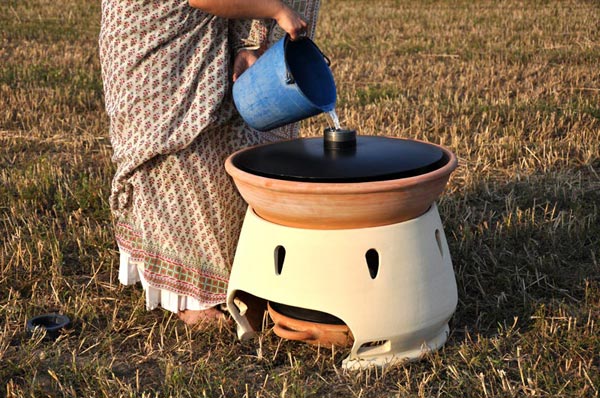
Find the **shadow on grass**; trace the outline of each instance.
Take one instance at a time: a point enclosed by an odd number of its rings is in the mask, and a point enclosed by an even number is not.
[[[515,327],[523,332],[530,328],[541,308],[557,308],[561,306],[575,306],[585,299],[587,283],[598,280],[600,248],[600,192],[597,179],[588,171],[542,174],[513,180],[508,183],[485,181],[463,194],[463,199],[442,200],[440,212],[445,219],[444,223],[458,284],[459,303],[451,324],[452,335],[448,344],[463,340],[468,333],[489,337],[497,335],[499,330]]]

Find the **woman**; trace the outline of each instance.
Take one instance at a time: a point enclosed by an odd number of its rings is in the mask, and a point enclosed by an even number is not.
[[[228,278],[246,206],[224,170],[224,160],[233,152],[244,147],[292,137],[297,132],[293,125],[267,133],[255,132],[241,120],[234,107],[231,97],[231,81],[253,63],[261,51],[287,32],[293,39],[305,33],[312,35],[320,0],[294,0],[287,4],[279,0],[136,0],[102,0],[102,23],[99,42],[107,112],[110,118],[110,135],[116,169],[110,201],[121,260],[119,278],[122,283],[131,284],[141,280],[149,310],[160,306],[176,313],[188,324],[223,317],[218,305],[225,302]]]

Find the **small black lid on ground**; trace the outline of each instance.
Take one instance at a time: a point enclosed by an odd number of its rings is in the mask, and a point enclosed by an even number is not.
[[[437,146],[417,141],[379,136],[357,136],[355,148],[325,149],[323,137],[302,138],[259,146],[238,153],[232,160],[234,166],[246,172],[265,177],[284,180],[308,182],[337,182],[341,183],[381,181],[418,176],[443,167],[449,160],[443,151]]]
[[[28,320],[27,325],[27,329],[30,333],[34,332],[36,328],[40,328],[46,332],[46,338],[53,340],[57,338],[60,332],[60,330],[69,326],[71,321],[68,316],[54,313],[45,314],[36,316]]]

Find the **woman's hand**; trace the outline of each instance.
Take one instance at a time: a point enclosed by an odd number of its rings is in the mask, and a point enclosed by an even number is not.
[[[281,28],[290,35],[291,39],[294,40],[306,34],[307,28],[307,22],[294,10],[283,2],[281,4],[281,8],[273,17]]]
[[[188,0],[191,6],[220,17],[229,18],[274,18],[284,31],[288,33],[293,41],[301,36],[306,32],[307,24],[299,14],[281,0]]]
[[[247,69],[254,64],[260,55],[260,50],[240,50],[237,54],[234,61],[233,68],[233,81],[237,80],[242,73]]]

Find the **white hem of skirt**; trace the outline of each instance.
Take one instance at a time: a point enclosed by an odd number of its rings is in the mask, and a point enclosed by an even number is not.
[[[213,306],[205,304],[190,296],[182,295],[163,289],[152,287],[146,280],[143,274],[144,266],[143,262],[132,260],[130,254],[121,248],[119,248],[120,253],[119,280],[122,285],[132,285],[141,282],[146,298],[146,306],[147,310],[152,310],[160,307],[174,313],[186,310],[195,310],[193,311],[205,310]]]

